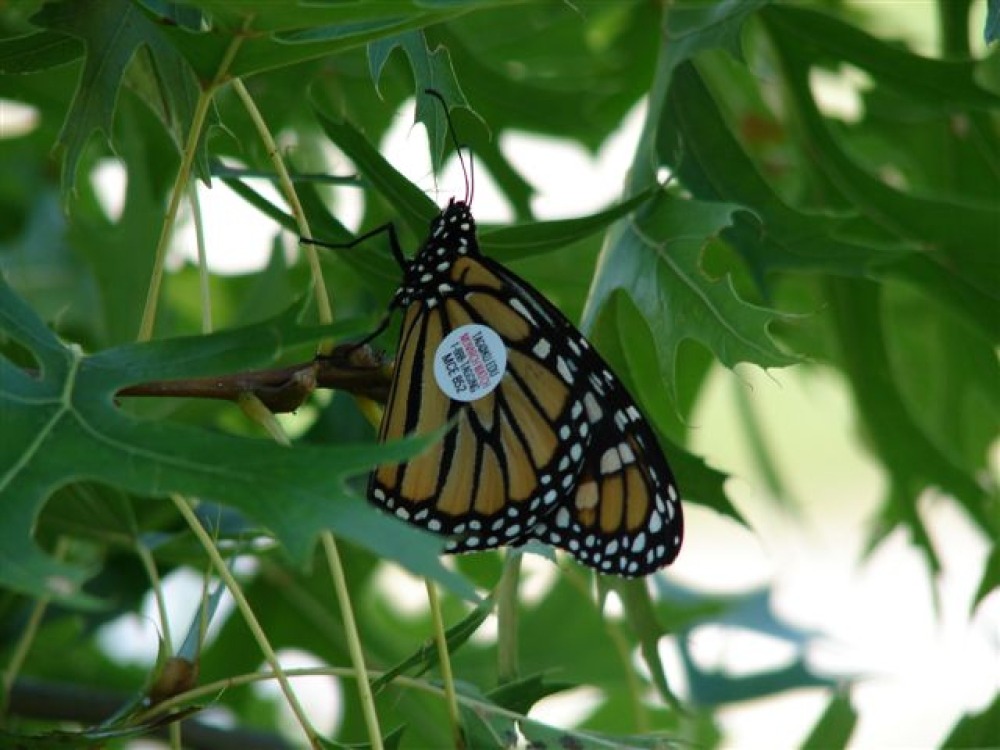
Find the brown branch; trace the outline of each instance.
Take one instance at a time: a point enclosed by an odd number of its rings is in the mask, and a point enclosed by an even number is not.
[[[339,389],[383,403],[387,400],[391,377],[391,367],[383,356],[377,355],[367,346],[344,345],[336,348],[328,355],[318,356],[311,361],[279,368],[244,372],[211,377],[145,382],[123,388],[116,395],[120,397],[180,397],[236,401],[242,396],[252,392],[274,413],[292,412],[299,408],[316,388]]]

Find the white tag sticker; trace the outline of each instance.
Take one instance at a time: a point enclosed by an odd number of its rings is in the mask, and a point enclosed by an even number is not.
[[[478,324],[469,324],[457,328],[447,335],[438,347],[434,357],[434,372],[437,383],[443,393],[452,399],[467,402],[475,401],[487,395],[496,388],[505,373],[507,361],[506,347],[498,334],[489,327]]]

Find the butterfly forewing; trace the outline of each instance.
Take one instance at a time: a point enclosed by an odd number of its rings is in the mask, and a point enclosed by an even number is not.
[[[430,237],[410,265],[394,303],[405,308],[395,373],[379,438],[386,441],[408,434],[427,434],[451,424],[443,439],[406,463],[381,465],[370,477],[369,498],[402,518],[451,537],[447,549],[457,552],[515,543],[527,537],[575,481],[580,470],[589,427],[581,404],[570,385],[549,370],[532,316],[509,305],[512,295],[520,293],[479,256],[472,218],[464,204],[454,203],[433,223]],[[495,390],[475,401],[463,402],[449,398],[434,379],[434,354],[448,333],[471,322],[485,325],[500,335],[507,350],[507,368]]]
[[[429,238],[405,270],[405,278],[392,303],[405,310],[394,378],[380,433],[382,441],[448,428],[444,438],[410,461],[377,467],[370,480],[369,497],[380,506],[413,523],[450,537],[446,550],[458,552],[520,544],[535,538],[566,550],[583,563],[603,572],[629,577],[647,574],[671,562],[680,548],[683,524],[679,496],[670,470],[653,432],[628,393],[584,337],[546,298],[499,263],[479,254],[473,218],[466,203],[453,201],[432,224]],[[435,379],[433,361],[439,345],[450,332],[470,323],[486,326],[499,336],[506,350],[507,368],[495,389],[477,400],[463,402],[446,395]]]

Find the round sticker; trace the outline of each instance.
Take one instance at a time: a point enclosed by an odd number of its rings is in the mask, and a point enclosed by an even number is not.
[[[438,347],[434,357],[434,372],[437,383],[443,393],[452,399],[467,402],[475,401],[487,395],[497,387],[505,372],[507,361],[506,347],[498,334],[489,327],[478,324],[469,324],[457,328],[447,335]]]

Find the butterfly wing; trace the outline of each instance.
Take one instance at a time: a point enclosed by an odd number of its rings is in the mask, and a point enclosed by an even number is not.
[[[451,424],[443,439],[409,461],[378,466],[370,477],[369,499],[407,521],[450,537],[447,550],[457,552],[497,547],[524,539],[576,481],[587,446],[589,425],[582,405],[568,381],[548,365],[553,343],[540,336],[526,307],[511,302],[516,291],[477,255],[459,257],[443,270],[445,280],[437,279],[438,294],[415,299],[406,306],[393,382],[380,431],[380,441],[396,439],[409,434],[427,434]],[[434,354],[449,332],[471,323],[488,326],[502,338],[507,350],[507,368],[498,386],[484,397],[469,403],[451,399],[439,388],[434,375]]]

